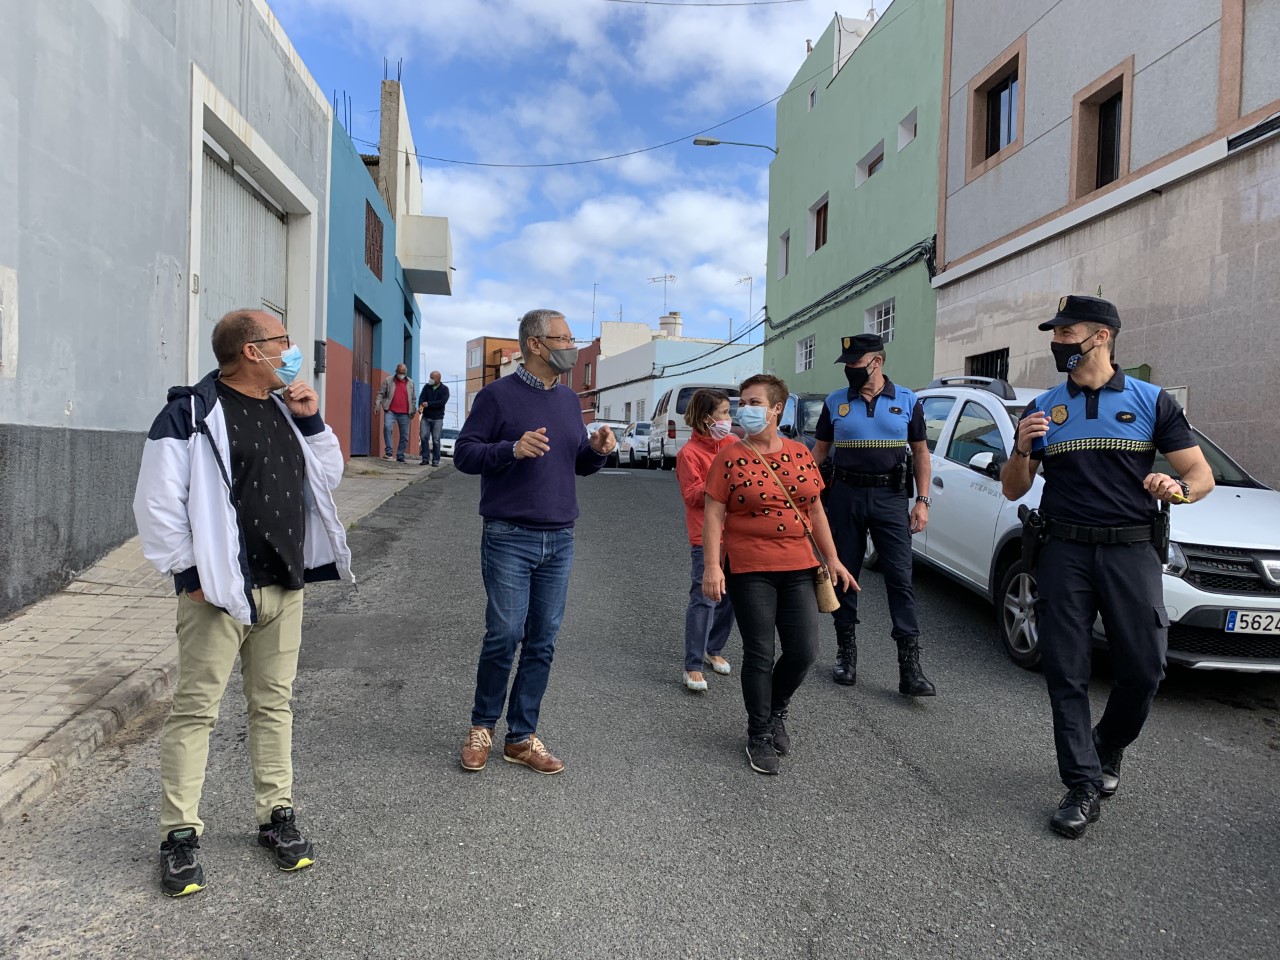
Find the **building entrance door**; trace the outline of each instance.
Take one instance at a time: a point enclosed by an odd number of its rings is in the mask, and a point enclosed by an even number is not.
[[[374,321],[357,307],[355,311],[353,329],[353,369],[350,449],[352,456],[370,456],[373,409],[373,355]]]

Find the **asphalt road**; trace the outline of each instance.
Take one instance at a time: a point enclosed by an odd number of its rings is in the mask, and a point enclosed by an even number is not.
[[[208,825],[201,851],[210,887],[182,901],[165,900],[156,888],[157,740],[164,705],[97,753],[26,822],[0,832],[0,957],[273,958],[853,957],[906,958],[1068,957],[1275,958],[1280,950],[1280,680],[1172,672],[1143,737],[1128,753],[1120,792],[1082,841],[1057,838],[1045,824],[1060,795],[1042,678],[1011,665],[995,640],[990,609],[941,577],[917,572],[926,668],[942,695],[919,703],[900,698],[880,577],[866,573],[859,684],[848,690],[828,679],[835,635],[826,623],[821,661],[792,704],[793,753],[776,779],[752,774],[744,758],[745,719],[736,678],[712,677],[708,695],[690,695],[679,685],[687,550],[671,473],[614,471],[578,482],[583,509],[570,604],[539,732],[569,767],[552,778],[494,760],[480,775],[461,772],[455,759],[467,725],[484,610],[478,559],[477,480],[447,470],[396,497],[352,531],[360,588],[312,588],[296,702],[296,801],[301,826],[318,843],[319,864],[297,875],[279,873],[255,844],[243,700],[234,679],[214,739],[202,812]],[[1096,703],[1106,694],[1105,662],[1096,670]]]

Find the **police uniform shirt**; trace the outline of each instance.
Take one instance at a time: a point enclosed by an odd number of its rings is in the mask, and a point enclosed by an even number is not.
[[[873,474],[889,473],[905,462],[909,443],[926,440],[926,432],[922,403],[911,390],[896,385],[886,377],[882,391],[869,401],[850,387],[832,392],[827,398],[815,429],[816,440],[833,444],[832,456],[836,467],[858,473]]]
[[[1031,457],[1042,462],[1045,480],[1040,509],[1049,518],[1091,526],[1135,526],[1149,523],[1159,508],[1156,500],[1142,485],[1151,472],[1156,450],[1165,454],[1197,445],[1181,406],[1161,387],[1125,376],[1118,368],[1111,379],[1098,390],[1083,388],[1070,379],[1039,396],[1025,410],[1023,416],[1039,411],[1049,415],[1049,433],[1033,442]]]

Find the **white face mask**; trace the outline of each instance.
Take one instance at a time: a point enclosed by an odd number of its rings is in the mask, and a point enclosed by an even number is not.
[[[709,427],[709,433],[712,438],[716,440],[720,440],[724,439],[730,435],[732,431],[732,421],[728,419],[712,421]]]

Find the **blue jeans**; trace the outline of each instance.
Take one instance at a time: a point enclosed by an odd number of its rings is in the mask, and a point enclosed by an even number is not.
[[[430,461],[435,464],[439,464],[441,459],[441,439],[443,419],[430,419],[423,417],[421,424],[421,457],[424,462]]]
[[[384,452],[386,456],[390,456],[392,452],[392,438],[393,424],[399,424],[399,439],[396,454],[397,460],[404,460],[409,438],[410,413],[399,414],[385,411],[383,421]]]
[[[481,550],[482,575],[487,595],[486,631],[479,660],[471,725],[494,728],[507,701],[507,743],[521,742],[536,732],[541,702],[547,686],[558,632],[563,618],[573,557],[574,533],[572,528],[544,531],[528,529],[502,521],[485,520]],[[508,679],[518,644],[522,648],[516,675],[507,698]]]
[[[685,672],[702,672],[704,662],[707,657],[719,655],[727,643],[734,621],[733,608],[727,590],[718,604],[711,600],[702,593],[702,578],[704,562],[704,553],[702,545],[693,545],[691,549],[692,564],[689,597],[685,626]]]

